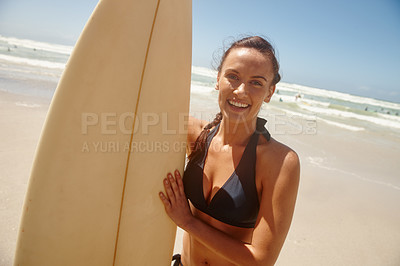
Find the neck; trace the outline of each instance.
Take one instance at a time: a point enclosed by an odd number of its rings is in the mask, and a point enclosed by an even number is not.
[[[256,123],[257,119],[256,118],[250,121],[243,121],[239,122],[235,121],[229,121],[229,119],[222,119],[219,130],[217,134],[221,141],[225,145],[246,145],[249,139],[256,129]]]

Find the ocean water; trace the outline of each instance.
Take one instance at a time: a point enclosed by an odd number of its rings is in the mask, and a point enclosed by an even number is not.
[[[392,135],[400,138],[400,104],[318,88],[314,88],[296,84],[281,82],[277,85],[276,91],[267,107],[286,115],[326,123],[350,131],[360,131],[369,130]],[[0,36],[0,91],[51,98],[73,47],[29,40]],[[210,111],[217,109],[217,92],[214,88],[216,80],[216,71],[207,68],[192,66],[191,105],[202,106],[201,110]],[[266,108],[262,108],[260,116],[268,116]]]
[[[302,85],[279,82],[270,103],[264,105],[260,112],[261,116],[266,117],[270,116],[267,112],[272,108],[287,116],[326,123],[349,131],[362,131],[367,130],[392,135],[398,138],[400,137],[400,104],[386,101],[318,88],[314,88]],[[216,106],[218,91],[214,90],[217,72],[207,68],[192,66],[192,73],[191,94],[195,101],[202,101],[202,105],[206,108],[208,103],[212,102]]]

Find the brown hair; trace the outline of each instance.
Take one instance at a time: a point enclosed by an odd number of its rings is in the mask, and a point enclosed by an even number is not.
[[[230,47],[224,52],[222,56],[218,68],[217,66],[217,71],[220,72],[222,68],[224,62],[227,57],[232,50],[236,48],[250,48],[255,49],[259,52],[263,54],[270,59],[273,66],[274,76],[272,83],[274,85],[280,81],[281,77],[279,73],[279,65],[278,61],[276,57],[275,49],[273,47],[270,42],[261,37],[257,36],[250,36],[241,39],[232,43]]]
[[[275,51],[272,45],[268,41],[261,37],[257,36],[249,36],[236,41],[232,43],[228,49],[224,52],[221,58],[217,71],[220,72],[222,68],[224,62],[227,57],[232,50],[236,48],[250,48],[255,49],[266,56],[270,59],[273,66],[274,76],[272,83],[274,85],[280,81],[281,77],[279,73],[279,64],[275,54]],[[188,157],[190,160],[202,153],[205,149],[205,144],[206,140],[211,128],[217,125],[221,122],[222,118],[222,114],[220,111],[216,116],[213,121],[205,126],[203,130],[197,138],[193,146],[193,150]]]

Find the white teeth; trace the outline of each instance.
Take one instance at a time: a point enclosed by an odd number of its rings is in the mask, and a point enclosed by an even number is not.
[[[249,106],[249,104],[240,103],[235,101],[229,100],[228,102],[232,105],[236,107],[245,108]]]

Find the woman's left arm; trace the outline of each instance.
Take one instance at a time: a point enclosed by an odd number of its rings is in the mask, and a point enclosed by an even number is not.
[[[175,179],[170,173],[164,181],[166,195],[161,192],[160,197],[169,216],[176,224],[207,247],[234,264],[239,265],[273,265],[277,258],[282,247],[290,226],[293,214],[298,189],[300,170],[300,166],[298,157],[296,153],[290,150],[286,155],[281,166],[278,176],[272,188],[264,188],[262,193],[259,213],[257,223],[253,235],[251,244],[247,244],[228,235],[209,225],[198,219],[191,214],[185,194],[181,177],[178,171],[175,172]],[[268,169],[259,169],[267,174],[268,176]]]

